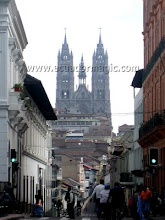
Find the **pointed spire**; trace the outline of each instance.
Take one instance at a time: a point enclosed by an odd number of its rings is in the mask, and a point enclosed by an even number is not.
[[[99,36],[99,44],[102,44],[101,37],[101,33]]]
[[[79,80],[79,85],[86,85],[86,72],[84,66],[84,62],[83,55],[82,53],[81,61],[79,67],[79,76],[78,74]]]
[[[66,36],[66,32],[65,34],[64,40],[64,44],[67,44]]]
[[[84,64],[83,55],[83,53],[81,59],[81,64]]]
[[[64,44],[68,43],[67,42],[66,37],[66,29],[65,27],[65,31]]]
[[[107,48],[105,54],[107,57],[108,55]]]
[[[99,44],[102,44],[101,37],[101,27],[98,29],[100,30],[99,37]]]

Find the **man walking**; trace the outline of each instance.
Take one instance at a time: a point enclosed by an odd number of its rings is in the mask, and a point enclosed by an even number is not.
[[[75,218],[74,215],[74,202],[75,204],[74,197],[73,193],[70,186],[69,188],[68,186],[68,190],[66,194],[65,199],[67,202],[67,208],[68,214],[70,219],[74,219]]]
[[[102,190],[103,190],[105,186],[104,185],[104,181],[102,178],[100,181],[100,184],[95,187],[91,196],[91,198],[94,198],[94,195],[96,199],[95,202],[95,210],[97,214],[97,217],[100,217],[101,213],[100,201],[101,195],[102,194],[100,194]]]
[[[114,185],[114,188],[111,189],[109,195],[109,199],[107,200],[111,203],[112,211],[112,219],[116,219],[115,214],[116,216],[116,210],[119,209],[121,213],[122,211],[122,209],[125,203],[125,197],[123,189],[121,188],[119,183],[117,181]]]
[[[150,208],[150,200],[152,196],[152,194],[148,187],[146,185],[145,187],[144,185],[143,190],[140,194],[141,204],[142,208],[142,212],[145,218],[147,219],[149,218]]]

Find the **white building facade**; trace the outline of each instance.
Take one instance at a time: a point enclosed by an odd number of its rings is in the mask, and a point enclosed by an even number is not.
[[[57,119],[51,106],[44,89],[40,81],[28,75],[26,65],[23,59],[23,51],[28,43],[21,19],[14,0],[0,0],[0,190],[2,190],[6,182],[11,182],[13,187],[16,198],[20,203],[20,210],[29,212],[32,211],[32,206],[35,202],[35,198],[42,197],[43,201],[44,211],[46,212],[51,208],[50,185],[49,177],[51,180],[50,172],[51,168],[49,158],[50,150],[52,145],[51,136],[51,127],[49,121]],[[11,149],[14,149],[16,154],[16,162],[11,162]],[[13,87],[17,84],[21,85],[20,91],[15,91]],[[39,99],[39,95],[41,95],[41,100]]]

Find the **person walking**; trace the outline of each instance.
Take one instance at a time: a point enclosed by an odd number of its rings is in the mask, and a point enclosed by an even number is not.
[[[74,203],[75,203],[74,199],[74,195],[71,189],[71,187],[68,187],[68,190],[66,194],[65,199],[67,202],[67,211],[70,219],[74,219],[75,218],[74,213]]]
[[[152,194],[148,187],[147,186],[145,186],[144,185],[143,190],[140,194],[141,204],[142,208],[142,212],[146,220],[147,219],[149,218],[150,210],[150,200],[152,196]]]
[[[137,188],[133,195],[132,200],[133,198],[132,204],[130,204],[129,209],[130,207],[130,212],[133,219],[138,220],[142,219],[139,217],[143,216],[141,215],[141,211],[140,206],[138,210],[138,198],[140,193],[140,189],[138,186]],[[141,207],[141,202],[139,199],[139,204]]]
[[[109,202],[111,203],[112,211],[112,219],[116,219],[116,212],[118,208],[120,211],[120,215],[125,204],[125,197],[123,189],[121,188],[119,183],[117,181],[114,185],[114,188],[111,189],[109,194],[108,201]]]
[[[108,203],[108,199],[110,190],[110,185],[108,184],[106,184],[104,189],[100,192],[100,201],[101,213],[101,217],[103,214],[103,219],[107,220],[109,219],[109,215],[110,207]]]
[[[101,195],[102,194],[100,194],[102,190],[103,190],[105,186],[104,185],[104,181],[102,178],[100,181],[100,184],[95,187],[91,196],[91,199],[95,197],[95,212],[97,213],[97,217],[100,217],[101,213],[100,201]]]

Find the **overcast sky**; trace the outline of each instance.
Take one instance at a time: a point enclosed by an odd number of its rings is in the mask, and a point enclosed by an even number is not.
[[[57,56],[58,52],[61,47],[64,40],[65,26],[66,30],[67,40],[69,47],[73,52],[74,66],[79,65],[82,53],[84,57],[84,62],[86,66],[92,66],[92,56],[99,39],[99,28],[101,27],[101,34],[104,47],[108,51],[109,63],[109,67],[116,66],[138,66],[143,69],[143,38],[142,34],[143,28],[143,0],[82,0],[84,1],[76,0],[16,0],[17,6],[21,16],[28,40],[27,48],[24,51],[24,59],[27,66],[49,65],[53,67],[57,65]],[[110,94],[111,100],[112,122],[114,128],[114,132],[118,132],[118,126],[125,124],[134,124],[134,117],[133,115],[134,109],[133,88],[130,86],[135,73],[135,71],[129,72],[110,72]],[[56,72],[42,72],[33,73],[31,72],[28,73],[41,80],[53,107],[55,106]],[[88,72],[88,77],[87,83],[91,89],[91,72]],[[77,72],[74,76],[77,77]]]

